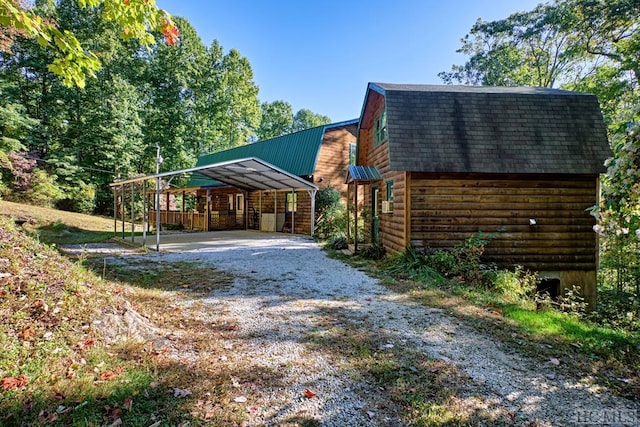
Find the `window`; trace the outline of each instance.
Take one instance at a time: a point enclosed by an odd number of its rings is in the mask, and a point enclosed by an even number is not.
[[[242,194],[236,194],[236,210],[240,212],[243,212],[244,210],[244,195]]]
[[[387,201],[392,202],[394,201],[394,182],[391,180],[386,182],[386,187]]]
[[[375,146],[379,145],[387,140],[387,126],[386,109],[381,114],[381,115],[376,118],[375,125]]]
[[[356,151],[357,147],[356,143],[350,143],[349,146],[349,165],[355,165],[356,163]]]
[[[286,196],[286,212],[297,212],[297,194],[295,193],[287,193]]]

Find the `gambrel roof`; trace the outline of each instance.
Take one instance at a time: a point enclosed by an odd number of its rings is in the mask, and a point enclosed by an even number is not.
[[[486,87],[369,83],[363,110],[363,116],[371,90],[380,93],[385,98],[390,166],[392,170],[405,171],[489,173],[551,173],[590,174],[604,172],[603,162],[611,155],[605,125],[597,99],[594,95],[544,88],[516,87]]]

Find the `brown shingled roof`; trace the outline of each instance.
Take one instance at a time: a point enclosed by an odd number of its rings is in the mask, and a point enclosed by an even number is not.
[[[384,94],[386,101],[390,164],[393,170],[437,172],[518,173],[555,173],[588,174],[604,172],[603,162],[611,155],[602,114],[596,96],[548,88],[536,88],[409,85],[370,83],[369,89]]]

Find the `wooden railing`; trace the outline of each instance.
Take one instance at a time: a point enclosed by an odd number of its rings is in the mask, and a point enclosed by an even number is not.
[[[206,214],[197,212],[160,211],[160,223],[164,225],[173,225],[177,226],[181,224],[183,229],[190,230],[197,230],[206,231],[207,227]],[[235,211],[214,211],[210,213],[209,230],[243,229],[245,225],[244,213]],[[156,217],[156,211],[149,211],[149,224],[155,227]]]

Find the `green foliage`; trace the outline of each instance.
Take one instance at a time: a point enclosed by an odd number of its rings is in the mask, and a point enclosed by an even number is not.
[[[55,181],[55,175],[50,175],[45,171],[41,169],[34,169],[31,179],[31,187],[25,195],[25,201],[38,206],[51,207],[55,205],[56,201],[62,197],[63,193],[57,185]]]
[[[257,140],[263,140],[272,138],[287,134],[291,132],[294,123],[292,106],[286,101],[279,100],[271,103],[265,102],[261,104],[261,120],[259,128],[256,131]]]
[[[535,274],[523,270],[521,266],[517,266],[514,271],[506,270],[492,270],[485,273],[485,280],[489,285],[490,289],[502,295],[506,301],[511,301],[516,302],[520,300],[531,300],[535,295],[537,278]]]
[[[35,39],[39,45],[54,56],[47,66],[48,70],[60,76],[65,85],[70,86],[75,85],[81,88],[85,86],[86,76],[95,76],[95,72],[100,69],[100,60],[93,52],[86,50],[73,32],[58,26],[47,13],[47,8],[37,7],[22,9],[19,2],[5,1],[0,2],[0,26],[15,30],[4,34],[12,34]],[[177,40],[178,32],[169,14],[156,8],[155,2],[143,1],[122,2],[114,0],[77,0],[79,8],[86,9],[87,14],[101,13],[102,18],[106,21],[115,22],[122,30],[122,37],[126,39],[136,39],[144,45],[152,44],[155,40],[150,31],[159,31],[166,35],[165,41],[169,44],[174,44]]]
[[[359,255],[367,259],[375,260],[379,260],[383,259],[386,255],[386,250],[384,246],[379,243],[368,245],[364,247],[359,251]]]
[[[338,250],[346,249],[348,248],[348,244],[346,238],[342,236],[338,236],[340,237],[335,237],[328,240],[326,243],[325,247],[329,249]]]
[[[316,192],[316,234],[319,239],[330,239],[338,237],[344,237],[346,229],[346,222],[344,208],[340,201],[341,193],[329,185],[328,187],[321,189]]]
[[[95,187],[90,184],[85,184],[81,182],[75,186],[69,188],[64,191],[65,197],[56,202],[56,206],[58,209],[75,212],[90,214],[94,211],[96,204],[96,194]]]
[[[327,116],[322,115],[314,113],[307,109],[300,109],[295,115],[293,119],[293,123],[292,132],[294,132],[311,128],[331,123],[331,119]]]

